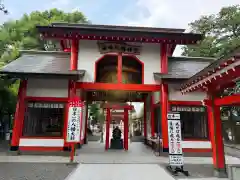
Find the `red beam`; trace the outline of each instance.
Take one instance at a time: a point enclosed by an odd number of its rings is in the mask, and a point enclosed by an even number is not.
[[[201,105],[202,107],[202,102],[200,101],[169,101],[169,104],[172,105],[191,105],[189,106],[194,105]]]
[[[24,99],[27,101],[39,101],[54,102],[67,102],[68,100],[68,98],[63,98],[49,97],[36,97],[28,96]]]
[[[215,99],[214,104],[218,106],[227,105],[234,105],[238,104],[239,106],[240,102],[240,94],[236,95],[226,96],[222,98]]]
[[[138,42],[153,43],[157,43],[176,44],[180,44],[178,45],[185,44],[196,44],[198,40],[191,40],[176,38],[172,39],[166,38],[154,38],[136,37],[132,37],[114,36],[97,36],[89,34],[90,35],[84,35],[77,33],[71,32],[71,35],[68,33],[61,34],[61,33],[53,31],[54,32],[45,32],[40,34],[41,37],[47,39],[72,39],[95,40],[101,40],[117,42]]]
[[[87,83],[78,82],[77,84],[76,82],[76,88],[92,90],[114,90],[131,91],[144,91],[146,92],[159,91],[161,87],[161,85],[144,84],[123,84],[115,83],[117,84],[111,83],[91,83],[87,82]]]
[[[133,106],[131,105],[123,105],[125,106],[117,105],[106,105],[102,108],[108,108],[116,110],[126,109],[131,110],[133,109]]]

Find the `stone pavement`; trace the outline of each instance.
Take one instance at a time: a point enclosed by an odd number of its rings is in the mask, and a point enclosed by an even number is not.
[[[168,162],[168,158],[164,157],[159,157],[155,156],[151,150],[147,148],[141,143],[131,143],[129,147],[129,151],[118,151],[110,150],[106,152],[104,149],[104,144],[92,142],[87,145],[77,152],[76,161],[80,163],[77,167],[65,180],[79,180],[77,179],[86,180],[121,180],[123,179],[128,180],[132,179],[145,180],[154,179],[158,178],[166,180],[170,180],[179,179],[177,180],[189,179],[194,180],[195,177],[186,178],[182,176],[176,177],[172,176],[164,169]],[[208,157],[184,157],[186,167],[193,167],[193,164],[195,168],[191,169],[190,175],[192,174],[197,175],[197,180],[217,180],[217,178],[213,178],[212,175],[214,173],[210,173],[209,177],[198,175],[199,171],[196,170],[202,169],[202,173],[203,172],[210,168],[210,172],[211,170],[212,158]],[[226,156],[226,160],[228,164],[240,164],[240,159],[229,156]],[[201,166],[206,166],[205,169]]]
[[[69,161],[69,157],[51,156],[28,156],[24,155],[18,156],[8,156],[0,153],[0,168],[6,169],[6,165],[11,166],[16,168],[11,169],[13,174],[16,174],[14,169],[17,169],[16,172],[20,172],[17,167],[18,166],[21,171],[26,172],[24,167],[30,166],[30,173],[34,172],[38,175],[38,171],[43,174],[47,174],[42,176],[51,177],[52,172],[60,171],[65,172],[62,176],[66,177],[66,174],[71,171],[70,175],[65,179],[70,180],[80,179],[83,180],[92,180],[90,179],[99,180],[103,179],[106,180],[118,180],[120,176],[123,179],[132,179],[147,180],[153,178],[159,178],[169,180],[177,179],[178,180],[187,179],[183,176],[173,177],[165,170],[165,167],[168,163],[168,157],[163,157],[155,156],[151,149],[146,148],[142,143],[133,142],[129,144],[129,151],[110,150],[105,152],[104,147],[104,143],[94,142],[90,142],[81,149],[77,150],[77,154],[74,159],[79,163],[76,169],[72,171],[72,169],[76,168],[74,167],[69,169],[66,165]],[[184,160],[185,164],[184,168],[190,172],[190,179],[194,180],[195,177],[199,180],[218,180],[212,176],[212,157],[185,157]],[[240,164],[240,159],[226,155],[226,164]],[[41,178],[36,179],[29,175],[31,180],[40,180]],[[35,167],[38,170],[31,169]],[[17,178],[21,180],[25,178]],[[46,168],[44,170],[40,167]],[[43,178],[51,180],[49,178]],[[121,176],[117,175],[121,174]]]

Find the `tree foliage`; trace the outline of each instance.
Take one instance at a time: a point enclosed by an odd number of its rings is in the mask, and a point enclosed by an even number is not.
[[[207,16],[203,16],[199,19],[189,24],[191,32],[196,33],[201,33],[206,37],[196,45],[188,46],[183,47],[183,55],[193,56],[206,57],[219,57],[225,55],[234,49],[240,46],[240,5],[234,5],[236,6],[225,7],[221,9],[219,13]]]
[[[31,49],[42,50],[46,50],[45,45],[46,42],[41,40],[39,35],[35,27],[37,25],[49,25],[50,23],[57,22],[80,23],[88,23],[86,17],[80,12],[76,11],[72,13],[66,13],[60,10],[54,9],[43,11],[44,12],[36,11],[29,14],[25,14],[19,19],[6,22],[0,26],[0,67],[1,67],[15,59],[19,57],[19,49],[25,49],[29,50]],[[16,97],[18,89],[18,80],[17,82],[2,76],[0,79],[0,118],[4,112],[12,113],[15,111]],[[6,8],[4,6],[0,1],[0,11]]]

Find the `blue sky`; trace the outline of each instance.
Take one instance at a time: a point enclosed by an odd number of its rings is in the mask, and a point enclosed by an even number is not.
[[[30,13],[31,11],[38,10],[40,11],[52,8],[58,8],[68,12],[76,10],[82,11],[92,23],[101,24],[135,25],[165,27],[187,28],[188,23],[198,18],[202,15],[205,15],[215,13],[219,11],[221,7],[230,5],[239,4],[239,0],[183,0],[179,1],[175,0],[2,0],[7,8],[11,12],[7,16],[0,13],[0,23],[10,19],[16,19],[21,17],[25,13]]]

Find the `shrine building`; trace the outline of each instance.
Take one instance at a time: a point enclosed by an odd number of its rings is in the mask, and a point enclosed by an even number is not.
[[[100,25],[54,23],[47,26],[37,26],[36,28],[43,41],[48,45],[52,42],[59,44],[59,49],[55,51],[39,51],[33,50],[21,51],[21,57],[1,68],[1,73],[21,80],[18,96],[11,146],[11,151],[24,151],[69,150],[69,144],[65,141],[67,120],[66,113],[66,104],[70,98],[77,96],[87,105],[95,101],[103,101],[106,115],[106,137],[105,148],[109,149],[109,126],[111,119],[111,110],[120,109],[124,111],[124,149],[128,149],[128,113],[133,107],[124,102],[144,102],[143,138],[148,139],[161,133],[163,151],[168,151],[167,111],[180,111],[182,126],[182,146],[184,152],[213,152],[215,157],[222,155],[214,151],[221,146],[220,139],[214,139],[216,131],[213,125],[210,107],[206,105],[209,101],[210,89],[214,87],[221,89],[222,85],[229,84],[212,75],[220,70],[223,74],[225,68],[231,69],[235,68],[232,77],[238,76],[234,72],[239,74],[239,62],[234,54],[232,58],[220,59],[196,57],[172,57],[176,45],[193,45],[203,38],[202,34],[186,33],[184,29],[156,28]],[[81,135],[81,144],[87,141],[86,135],[88,107],[83,115]],[[221,135],[219,121],[217,128]],[[220,72],[221,77],[226,78]],[[221,103],[220,99],[215,103]],[[126,104],[120,106],[118,103]]]

